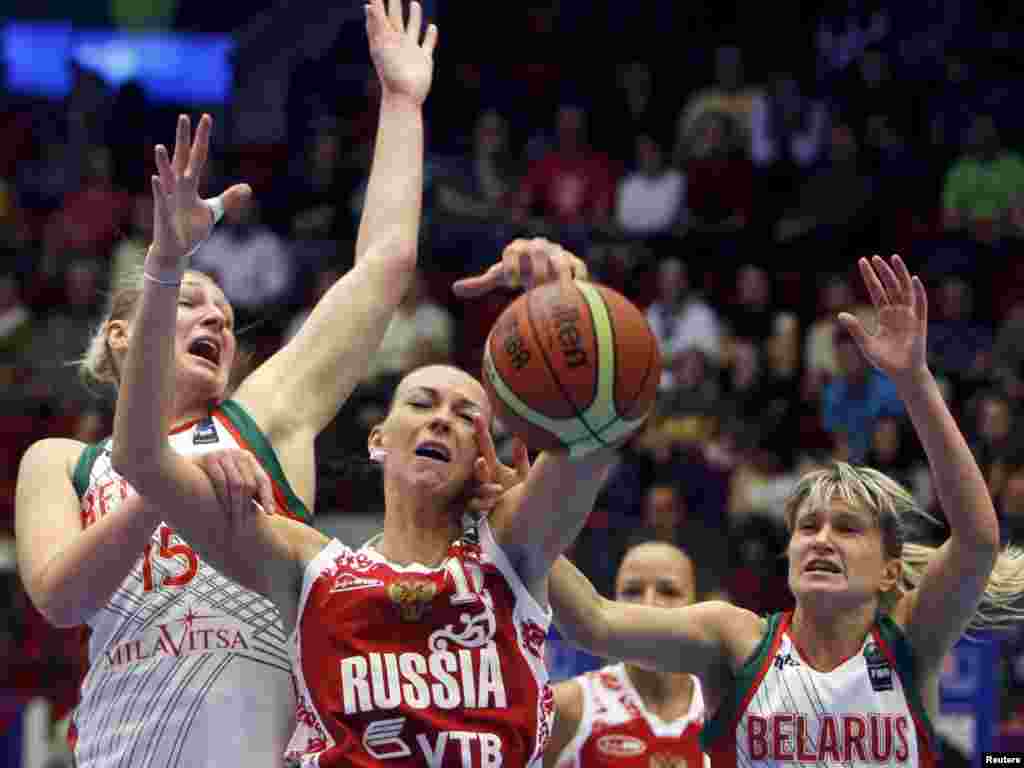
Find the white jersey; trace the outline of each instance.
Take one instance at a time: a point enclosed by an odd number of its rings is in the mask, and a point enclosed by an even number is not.
[[[89,668],[84,678],[70,736],[77,768],[183,768],[241,766],[248,768],[278,768],[294,724],[295,697],[286,637],[277,609],[267,599],[238,585],[201,559],[180,536],[161,523],[133,569],[104,607],[89,619]],[[271,477],[279,506],[294,518],[309,521],[308,512],[289,487],[270,444],[241,406],[229,400],[216,408],[209,417],[176,430],[168,439],[180,454],[197,454],[225,448],[244,448],[255,453]],[[80,497],[83,528],[117,509],[135,491],[111,468],[110,439],[84,448],[73,478]]]
[[[806,764],[821,766],[936,766],[934,734],[916,688],[914,658],[900,628],[888,617],[881,615],[866,636],[859,651],[830,672],[819,672],[809,665],[787,631],[792,614],[775,614],[768,620],[768,629],[758,648],[736,676],[735,686],[706,726],[701,738],[715,768],[787,766]]]

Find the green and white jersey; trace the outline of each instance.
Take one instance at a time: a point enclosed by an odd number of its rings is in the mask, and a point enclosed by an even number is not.
[[[269,600],[236,584],[206,562],[166,524],[159,525],[132,570],[102,609],[89,619],[89,669],[83,679],[70,737],[77,768],[186,768],[243,765],[249,768],[278,768],[294,725],[295,700],[288,645],[278,612]],[[310,515],[290,487],[269,442],[239,404],[229,400],[216,407],[208,417],[176,429],[168,438],[177,452],[193,455],[231,447],[251,450],[272,478],[279,509],[289,516],[309,523]],[[80,497],[83,529],[117,510],[135,491],[112,469],[109,439],[85,447],[74,472],[74,483]]]
[[[767,768],[777,766],[920,766],[931,768],[937,764],[934,735],[916,688],[914,657],[901,629],[887,616],[880,616],[867,634],[858,652],[828,673],[811,668],[787,631],[793,614],[775,614],[768,618],[768,630],[757,649],[736,676],[734,687],[702,732],[702,744],[714,767]]]

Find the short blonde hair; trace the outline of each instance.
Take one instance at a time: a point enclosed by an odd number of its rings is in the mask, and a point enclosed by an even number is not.
[[[918,587],[936,548],[906,541],[907,525],[915,515],[939,527],[942,523],[922,510],[912,494],[900,484],[877,470],[836,461],[826,468],[811,471],[800,479],[786,503],[784,519],[791,534],[794,528],[797,514],[805,504],[820,508],[836,498],[855,508],[871,512],[880,528],[885,556],[901,561],[901,588],[909,591]],[[1024,550],[1016,546],[1008,546],[998,557],[979,605],[967,628],[968,632],[1009,627],[1024,618],[1024,609],[1019,605],[1024,589]],[[890,593],[882,597],[882,610],[889,609],[898,595]]]

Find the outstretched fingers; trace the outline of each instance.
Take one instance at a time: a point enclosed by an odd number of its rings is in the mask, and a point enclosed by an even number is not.
[[[179,177],[183,175],[187,167],[189,159],[191,147],[191,124],[190,119],[187,114],[181,114],[178,118],[176,129],[176,138],[174,152],[171,163],[175,176]]]
[[[200,180],[208,158],[210,138],[212,127],[212,117],[208,114],[203,114],[197,128],[188,163],[184,172],[184,178],[192,180],[197,186]]]
[[[910,300],[910,295],[904,293],[903,286],[893,270],[887,262],[881,257],[876,255],[873,259],[873,264],[876,273],[880,278],[885,289],[886,294],[890,302],[894,304],[907,304]]]
[[[422,5],[414,0],[410,5],[408,21],[405,27],[405,32],[408,37],[412,39],[414,43],[418,44],[420,39],[422,22]]]
[[[875,271],[873,264],[866,258],[862,258],[858,260],[858,266],[865,284],[875,308],[879,309],[890,303],[885,290]]]
[[[427,55],[432,56],[437,44],[438,38],[438,29],[436,25],[432,23],[428,25],[423,41],[422,48]]]

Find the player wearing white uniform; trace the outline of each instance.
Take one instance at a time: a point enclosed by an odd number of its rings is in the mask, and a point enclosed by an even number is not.
[[[912,652],[898,626],[888,616],[880,616],[855,654],[831,671],[817,671],[801,652],[788,631],[793,614],[775,614],[768,619],[768,630],[757,650],[737,676],[736,686],[701,735],[714,766],[745,766],[759,764],[809,763],[817,765],[855,764],[933,766],[938,764],[935,735],[921,700]]]
[[[966,628],[999,626],[1021,618],[1022,560],[1017,551],[1001,555],[998,522],[986,483],[926,364],[927,302],[924,287],[897,256],[890,261],[861,259],[858,264],[878,315],[878,330],[870,335],[851,314],[838,317],[868,360],[894,381],[928,457],[938,497],[952,534],[938,550],[905,541],[904,516],[920,514],[910,493],[875,470],[840,464],[810,472],[799,481],[787,506],[789,583],[797,604],[791,617],[765,619],[725,602],[711,601],[669,610],[602,599],[572,564],[563,559],[553,568],[549,585],[556,623],[570,640],[593,653],[668,672],[689,672],[700,676],[713,718],[703,736],[714,765],[775,766],[809,763],[825,765],[927,765],[934,751],[927,720],[938,708],[938,677],[943,659]]]
[[[160,524],[131,572],[101,609],[89,618],[89,668],[81,686],[80,703],[70,731],[77,765],[185,766],[234,764],[241,755],[279,755],[290,736],[294,706],[293,683],[285,633],[276,609],[268,600],[239,586],[197,555],[169,526]],[[278,511],[308,523],[308,513],[285,479],[270,444],[238,403],[226,400],[207,418],[173,431],[169,443],[179,454],[194,455],[229,448],[250,450],[270,469]],[[114,513],[135,492],[111,466],[109,439],[83,449],[73,479],[80,498],[83,529]],[[259,691],[259,695],[238,696],[244,690]]]
[[[370,52],[381,83],[381,103],[374,156],[355,252],[355,267],[330,288],[291,340],[243,380],[225,403],[236,352],[232,309],[213,278],[185,269],[189,254],[208,238],[219,215],[236,216],[252,192],[238,184],[214,199],[203,201],[197,191],[209,149],[212,120],[202,117],[193,144],[188,116],[179,117],[173,158],[162,145],[155,148],[154,239],[138,282],[118,289],[82,365],[94,379],[119,389],[135,372],[140,398],[118,406],[109,457],[74,440],[42,439],[25,452],[19,471],[15,512],[19,570],[31,599],[47,619],[60,626],[93,624],[92,660],[75,716],[78,768],[134,768],[141,765],[277,768],[294,722],[294,693],[287,685],[285,632],[268,598],[223,577],[220,564],[196,557],[199,542],[172,534],[162,523],[197,503],[197,488],[167,487],[157,470],[185,452],[237,443],[259,459],[262,472],[275,478],[261,489],[262,506],[282,520],[302,514],[315,499],[314,441],[356,386],[414,273],[423,182],[423,105],[432,77],[433,30],[419,43],[420,7],[414,2],[410,29],[371,30]],[[231,468],[212,458],[207,470],[234,479]],[[150,376],[146,363],[153,355],[161,358],[160,376]],[[252,571],[263,567],[258,550],[243,558]],[[147,504],[107,469],[112,465],[137,492],[147,494]],[[165,301],[155,321],[149,297],[155,292]],[[392,2],[391,19],[401,21],[401,3]]]

